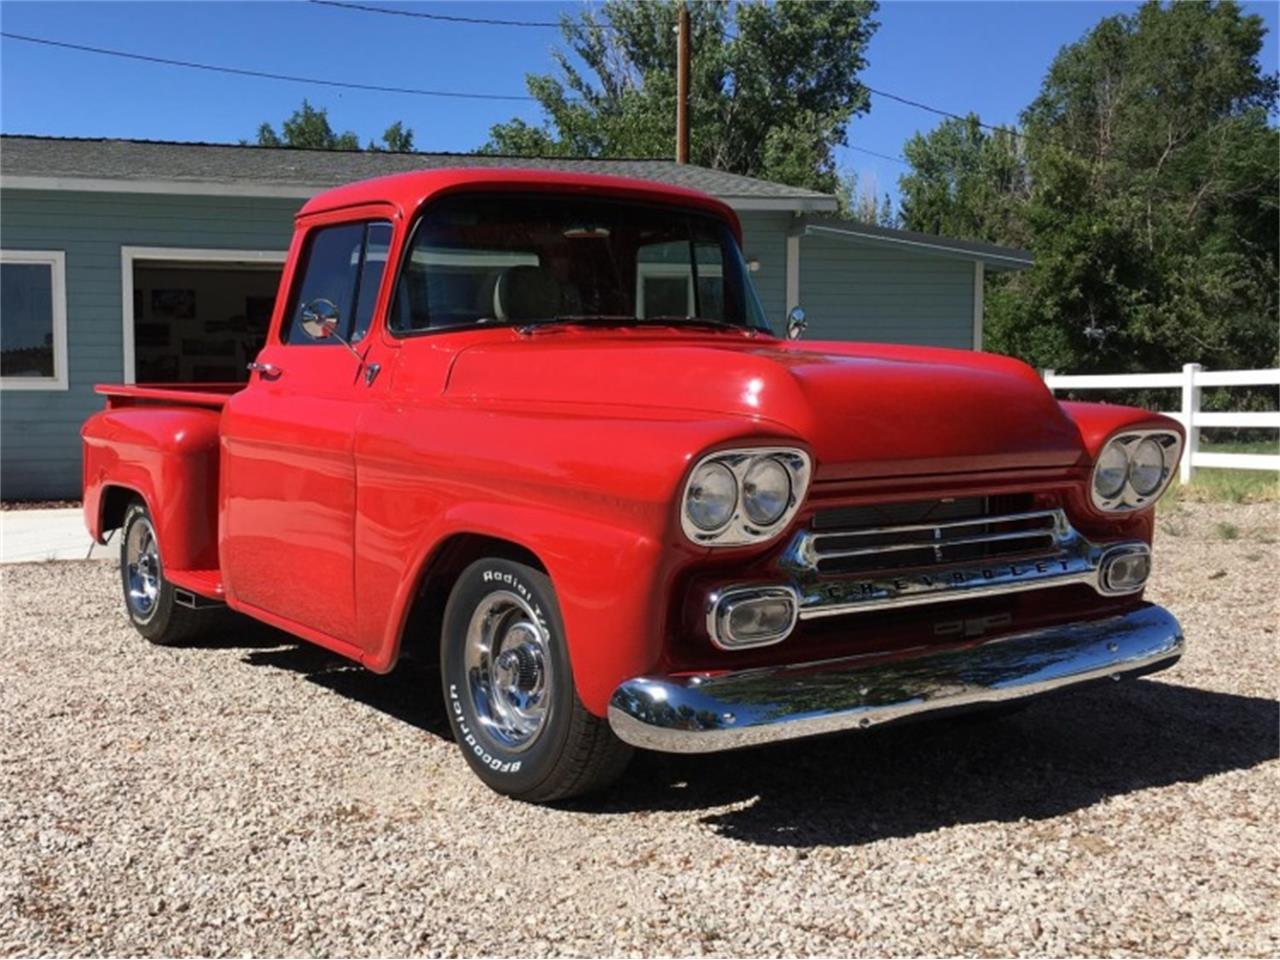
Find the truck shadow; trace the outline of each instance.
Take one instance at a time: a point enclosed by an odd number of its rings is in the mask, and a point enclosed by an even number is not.
[[[889,838],[903,838],[958,824],[1057,817],[1127,793],[1248,769],[1280,757],[1280,702],[1143,679],[1119,684],[1104,684],[1040,699],[1013,716],[955,716],[864,732],[705,756],[679,756],[639,752],[621,782],[604,795],[563,804],[562,808],[598,817],[668,811],[707,811],[699,820],[724,838],[756,844],[802,848],[858,845]],[[245,663],[291,671],[316,684],[435,736],[452,738],[438,692],[439,674],[423,664],[405,663],[386,676],[377,676],[331,653],[273,630],[243,644]]]
[[[1280,704],[1276,700],[1214,692],[1149,679],[1060,694],[1029,705],[1024,712],[1008,717],[947,718],[870,732],[702,757],[643,754],[599,811],[617,813],[645,810],[701,809],[752,800],[740,808],[708,814],[701,819],[723,837],[758,844],[804,848],[858,845],[882,839],[906,837],[964,823],[1052,818],[1137,790],[1202,780],[1213,775],[1250,768],[1280,756]]]
[[[438,671],[411,661],[403,662],[387,675],[375,674],[345,658],[317,646],[299,642],[289,634],[260,625],[253,625],[253,641],[236,644],[246,649],[242,660],[248,664],[285,670],[302,675],[308,681],[377,710],[418,729],[446,739],[452,739],[451,728],[443,708]]]

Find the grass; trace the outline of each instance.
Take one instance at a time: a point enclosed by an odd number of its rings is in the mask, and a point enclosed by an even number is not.
[[[1175,502],[1182,499],[1197,501],[1236,503],[1271,502],[1280,501],[1280,471],[1232,470],[1217,468],[1198,468],[1191,484],[1185,486],[1175,481],[1163,499]],[[1263,442],[1241,443],[1208,443],[1201,441],[1201,452],[1276,454],[1278,444]]]
[[[1239,527],[1232,523],[1226,522],[1218,522],[1215,528],[1217,535],[1224,540],[1235,540],[1239,538],[1240,532]]]

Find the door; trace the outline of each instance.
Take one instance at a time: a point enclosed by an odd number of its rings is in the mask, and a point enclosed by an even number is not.
[[[375,315],[392,236],[390,220],[368,219],[314,225],[295,244],[290,294],[257,361],[258,369],[247,388],[232,398],[224,412],[220,549],[226,590],[232,602],[335,641],[339,650],[355,640],[354,549],[356,482],[353,450],[357,420],[379,386],[369,367],[383,359],[377,337],[367,336]],[[318,300],[328,313],[337,312],[337,336],[313,340],[300,323],[304,309],[315,310]]]

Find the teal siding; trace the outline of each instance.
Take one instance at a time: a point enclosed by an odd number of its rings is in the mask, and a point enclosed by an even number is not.
[[[966,348],[973,347],[974,262],[894,249],[887,245],[806,236],[800,242],[800,302],[809,321],[806,339],[859,340]]]
[[[744,212],[739,215],[743,229],[743,252],[747,259],[757,259],[760,264],[759,270],[752,275],[752,281],[757,290],[767,317],[775,332],[781,332],[785,326],[786,300],[786,235],[792,220],[792,213],[785,212]]]
[[[80,449],[78,431],[83,420],[103,403],[91,390],[96,382],[119,382],[123,377],[123,353],[121,287],[121,246],[137,246],[285,250],[300,200],[0,190],[0,248],[62,250],[66,254],[68,391],[3,391],[0,395],[0,431],[3,435],[4,455],[0,460],[0,498],[78,497],[80,488]]]

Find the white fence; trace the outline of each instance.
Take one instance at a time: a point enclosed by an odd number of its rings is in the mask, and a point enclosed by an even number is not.
[[[1049,390],[1177,389],[1181,391],[1181,409],[1166,412],[1170,416],[1180,420],[1187,432],[1187,444],[1182,458],[1180,474],[1182,482],[1189,482],[1199,466],[1232,469],[1280,470],[1280,455],[1243,454],[1200,452],[1199,447],[1199,429],[1224,427],[1280,429],[1280,412],[1201,412],[1201,388],[1264,385],[1280,385],[1280,369],[1229,371],[1204,371],[1199,364],[1186,364],[1180,373],[1120,375],[1058,375],[1052,370],[1045,370],[1043,376]]]

